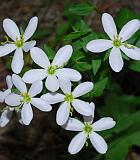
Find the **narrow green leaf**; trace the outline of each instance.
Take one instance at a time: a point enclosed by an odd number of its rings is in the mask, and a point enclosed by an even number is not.
[[[97,59],[93,60],[92,61],[92,66],[94,75],[96,75],[97,72],[101,65],[101,60],[95,60]]]

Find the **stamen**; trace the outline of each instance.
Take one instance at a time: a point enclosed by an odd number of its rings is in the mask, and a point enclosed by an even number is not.
[[[65,96],[64,100],[67,102],[71,102],[70,103],[73,101],[73,97],[72,93],[67,93]]]
[[[26,102],[24,103],[28,103],[27,104],[31,102],[31,98],[29,94],[30,93],[25,92],[27,93],[22,94],[23,99],[21,99],[21,103]]]

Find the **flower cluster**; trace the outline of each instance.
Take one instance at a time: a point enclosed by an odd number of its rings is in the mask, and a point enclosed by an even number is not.
[[[15,51],[12,62],[11,67],[14,74],[6,77],[7,85],[8,89],[0,92],[0,102],[2,103],[6,102],[0,118],[0,126],[3,127],[10,121],[13,112],[16,112],[20,123],[23,125],[29,125],[33,117],[33,112],[32,107],[35,107],[41,111],[48,112],[52,110],[52,105],[59,103],[61,104],[56,114],[56,123],[66,130],[73,131],[80,131],[72,140],[68,148],[69,154],[75,154],[79,152],[85,144],[88,145],[88,138],[96,150],[103,155],[107,150],[107,145],[104,139],[95,132],[112,128],[117,123],[112,118],[108,117],[103,118],[93,123],[95,107],[93,102],[89,103],[80,99],[80,97],[90,92],[94,87],[93,82],[86,82],[80,83],[82,76],[79,72],[73,69],[65,67],[72,56],[73,50],[72,45],[66,45],[58,50],[52,62],[50,62],[47,55],[42,49],[35,47],[36,41],[32,40],[27,42],[33,35],[37,27],[38,21],[38,17],[33,17],[29,22],[24,32],[19,30],[15,22],[10,19],[5,19],[3,22],[4,29],[8,36],[0,47],[0,57],[7,55]],[[135,19],[127,23],[117,35],[117,30],[113,19],[111,15],[104,13],[102,17],[102,22],[105,31],[111,40],[99,39],[90,41],[85,48],[90,51],[96,53],[105,51],[111,48],[109,59],[110,67],[116,72],[120,72],[124,64],[121,51],[131,58],[136,60],[140,60],[140,49],[126,42],[140,27],[140,23],[139,20]],[[32,61],[40,68],[32,69],[24,73],[22,78],[18,74],[22,71],[24,64],[23,52],[30,52]],[[84,123],[73,117],[73,112],[75,111],[82,115],[84,119]],[[73,82],[79,82],[79,83],[73,90]],[[9,40],[10,37],[13,41]]]

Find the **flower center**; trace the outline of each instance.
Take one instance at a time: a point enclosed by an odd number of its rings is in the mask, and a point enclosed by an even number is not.
[[[22,94],[23,99],[20,101],[23,102],[27,103],[27,104],[31,102],[31,98],[29,94],[30,93],[25,92],[27,93]]]
[[[92,133],[93,129],[92,125],[89,123],[85,123],[85,125],[83,129],[84,132],[89,135],[90,134]]]
[[[71,102],[70,103],[73,101],[73,97],[72,93],[67,93],[65,96],[64,100],[67,102]]]
[[[118,35],[113,37],[115,38],[114,39],[112,43],[116,48],[120,48],[118,47],[122,46],[121,38],[118,37]]]
[[[47,73],[50,75],[52,75],[56,73],[56,68],[57,67],[50,65],[47,70]]]
[[[17,48],[22,48],[24,43],[24,37],[22,35],[19,40],[16,36],[16,39],[15,44]]]

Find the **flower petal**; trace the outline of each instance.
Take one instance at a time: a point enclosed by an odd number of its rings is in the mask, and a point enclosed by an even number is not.
[[[21,101],[21,96],[13,93],[12,93],[5,98],[5,103],[10,106],[17,106],[21,104],[20,99]]]
[[[74,89],[73,93],[72,91],[74,97],[79,97],[89,92],[93,89],[93,85],[94,86],[92,82],[84,82],[80,84]]]
[[[59,103],[64,101],[64,98],[65,96],[59,93],[49,93],[42,95],[41,98],[50,104],[54,104]]]
[[[33,47],[30,52],[31,53],[31,57],[36,64],[45,69],[50,65],[50,64],[49,60],[47,56],[43,50],[37,47]]]
[[[2,57],[9,54],[9,53],[13,52],[16,48],[15,44],[5,44],[4,46],[0,46],[0,57]]]
[[[70,80],[65,78],[66,77],[62,77],[62,76],[58,78],[60,87],[63,92],[63,93],[67,94],[65,93],[70,93],[71,91],[71,85],[72,87]]]
[[[42,81],[37,81],[35,82],[31,85],[31,86],[29,90],[29,94],[32,98],[33,97],[39,94],[39,92],[40,94],[43,88],[43,84]]]
[[[99,39],[97,40],[93,40],[89,42],[88,43],[86,47],[87,49],[88,50],[95,53],[102,52],[103,52],[113,47],[112,41],[111,40]]]
[[[66,102],[63,102],[60,106],[57,112],[56,116],[56,120],[57,124],[62,126],[63,125],[66,123],[69,117],[70,108],[70,104]]]
[[[87,104],[91,107],[92,111],[92,115],[90,116],[83,116],[84,120],[84,122],[88,122],[92,123],[94,118],[95,106],[95,105],[92,101],[89,105],[89,103]]]
[[[94,123],[93,124],[94,131],[101,131],[109,129],[114,127],[116,123],[113,119],[109,117],[104,117],[106,118],[102,118]]]
[[[58,69],[56,74],[59,78],[60,75],[70,80],[70,81],[74,81],[74,82],[78,81],[82,78],[81,74],[77,71],[73,69],[67,68],[61,68],[63,69]]]
[[[0,103],[3,103],[4,102],[6,97],[11,93],[11,89],[8,89],[4,91],[5,92],[0,91]]]
[[[111,39],[113,40],[115,38],[113,37],[117,35],[117,31],[115,23],[113,18],[110,14],[106,13],[105,12],[102,16],[102,22],[104,30],[110,38]]]
[[[72,105],[77,112],[83,115],[87,116],[91,116],[92,114],[92,110],[90,106],[85,102],[81,100],[77,99],[74,99],[72,103]]]
[[[82,131],[84,127],[84,124],[82,122],[75,118],[69,118],[67,122],[65,122],[67,123],[62,126],[65,130],[74,131]]]
[[[30,37],[31,39],[31,37],[34,33],[37,27],[38,22],[38,18],[36,17],[32,17],[29,22],[24,34],[24,41],[27,41]]]
[[[110,54],[109,59],[110,68],[111,67],[113,71],[118,72],[120,72],[122,70],[124,63],[122,57],[121,52],[119,48],[115,48],[115,47],[111,50]]]
[[[11,66],[14,73],[19,74],[20,73],[22,69],[24,64],[23,53],[22,49],[20,48],[21,49],[16,49],[15,53],[14,54]]]
[[[8,89],[11,89],[13,86],[12,77],[9,75],[6,76],[6,81]]]
[[[24,43],[23,49],[25,52],[29,52],[31,48],[32,48],[36,45],[36,41],[34,40],[27,42]]]
[[[32,108],[30,103],[26,104],[28,103],[24,103],[24,104],[21,111],[21,116],[22,120],[25,125],[29,125],[31,121],[33,118],[33,113]]]
[[[9,122],[12,116],[13,110],[6,110],[1,114],[0,121],[0,127],[5,127]]]
[[[42,80],[47,77],[46,70],[44,69],[32,69],[28,71],[23,75],[23,78],[22,78],[24,82],[29,83],[34,83],[35,81]]]
[[[94,132],[93,133],[89,135],[90,140],[95,149],[101,154],[105,154],[108,148],[108,147],[105,141],[101,136]]]
[[[130,49],[125,47],[126,46],[121,46],[120,49],[130,58],[136,60],[140,60],[140,49],[136,47]]]
[[[65,46],[59,49],[56,54],[52,63],[53,66],[58,65],[59,66],[63,66],[65,62],[66,64],[67,62],[70,58],[72,54],[73,50],[72,46],[70,45],[65,45]]]
[[[43,111],[47,112],[52,110],[51,104],[50,106],[47,102],[40,98],[32,98],[32,100],[31,104],[40,110]]]
[[[119,38],[123,38],[120,40],[123,42],[129,39],[135,32],[139,30],[140,26],[140,23],[138,19],[134,19],[130,21],[124,25],[119,34]]]
[[[52,75],[53,76],[48,76],[45,83],[46,87],[49,91],[54,92],[58,90],[59,88],[59,83],[57,77]]]
[[[70,154],[75,154],[79,152],[83,147],[86,141],[86,135],[82,132],[81,132],[77,134],[71,141],[69,145],[68,150]]]
[[[12,75],[12,80],[15,87],[22,93],[28,92],[27,91],[27,89],[25,84],[22,79],[22,78],[15,74]]]
[[[20,39],[20,33],[18,28],[16,24],[13,20],[7,18],[5,19],[4,19],[3,23],[3,27],[6,33],[12,40],[16,41],[16,38]]]

